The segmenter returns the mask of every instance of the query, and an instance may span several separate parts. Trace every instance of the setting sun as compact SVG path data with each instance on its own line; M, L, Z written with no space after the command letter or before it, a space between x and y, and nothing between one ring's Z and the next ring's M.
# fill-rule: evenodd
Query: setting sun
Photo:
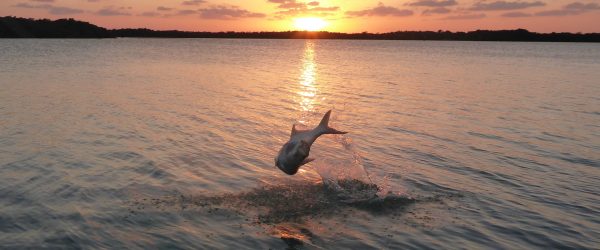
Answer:
M296 29L302 30L313 31L317 31L321 30L327 26L328 24L327 22L320 18L310 17L307 17L303 18L298 18L294 20L294 25Z

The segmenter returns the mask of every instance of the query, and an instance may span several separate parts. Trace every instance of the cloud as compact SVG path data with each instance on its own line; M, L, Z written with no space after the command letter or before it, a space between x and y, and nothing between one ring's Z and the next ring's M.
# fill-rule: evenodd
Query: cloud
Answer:
M275 13L275 19L282 19L286 16L296 16L305 15L322 16L326 16L330 15L334 12L338 11L341 8L337 6L325 7L319 5L321 4L317 1L306 2L299 2L295 0L269 0L266 2L272 3L276 3L278 9L283 9Z
M482 13L478 14L465 14L449 16L443 18L441 19L448 20L462 20L477 19L481 19L486 17L486 15Z
M277 8L286 9L303 8L305 8L307 4L294 1L286 1L284 2L279 4Z
M404 5L411 6L418 6L437 7L442 7L453 6L458 4L456 0L416 0L418 1L408 3Z
M159 6L155 9L158 11L171 11L174 9L172 8L167 7Z
M588 3L586 4L578 2L575 2L564 6L564 9L573 10L587 11L590 10L596 10L600 9L600 5L599 5L596 3Z
M29 1L37 2L52 3L56 0L31 0Z
M307 9L307 11L336 11L340 9L338 6L333 6L331 7L316 7Z
M378 6L371 9L368 9L356 11L348 11L347 10L346 15L350 17L375 16L408 16L413 15L413 11L404 9L399 9L394 7L386 6L383 3L379 2Z
M205 0L186 0L188 1L184 1L183 0L182 5L193 5L191 6L199 5L206 2Z
M44 9L48 11L48 13L55 15L68 15L79 14L85 12L81 9L75 9L77 8L64 7L56 6L49 4L40 4L34 5L27 3L19 3L13 6L14 7L20 8L39 9Z
M187 10L180 10L174 15L189 15L196 14L199 12L195 10L189 10L185 9Z
M172 13L164 14L164 17L183 16L186 16L198 14L200 13L199 11L190 9L182 9L184 10L179 10L174 13Z
M144 12L139 15L141 16L150 17L154 17L162 15L161 14L157 12L149 11L151 12Z
M13 7L22 8L26 8L35 9L33 8L44 9L50 8L53 6L49 4L38 5L34 5L27 3L19 3L15 5L13 5Z
M128 12L124 10L128 9L132 9L130 7L128 8L124 7L118 8L109 7L105 7L95 12L94 13L101 16L127 16L132 15Z
M44 9L52 7L53 6L49 4L35 5L30 4L26 3L19 3L12 6L18 8L35 9Z
M578 2L574 2L566 5L561 9L543 11L535 13L536 16L561 16L578 15L589 11L598 10L600 9L600 5L599 5L595 3L588 3L586 4Z
M520 12L508 12L503 14L500 16L505 17L517 18L520 17L528 17L532 16L532 14Z
M290 10L291 9L301 10L305 10L309 8L309 6L318 6L321 4L317 1L313 1L306 3L303 2L299 2L295 0L268 0L268 2L272 3L276 3L278 4L277 8L282 9L286 9Z
M551 10L543 11L535 13L536 16L561 16L576 15L581 14L581 11L577 11L564 9L560 9L558 10Z
M73 8L67 7L60 7L54 6L49 9L49 13L51 14L60 15L67 15L83 13L84 11L80 9Z
M231 6L220 5L207 8L201 9L199 10L201 18L208 19L233 20L243 18L262 18L267 16L262 13L258 13L247 11L249 10L241 9L236 6Z
M517 1L513 2L505 1L497 1L493 2L478 2L473 5L469 10L486 11L509 10L515 10L528 8L532 7L545 6L546 4L540 1L529 2Z
M296 2L294 1L296 0L268 0L266 1L272 3L276 3L280 4L292 1Z
M290 9L279 11L275 13L275 19L282 19L286 17L287 16L291 17L296 16L309 15L314 16L318 16L322 17L329 16L334 14L334 12L338 11L340 8L336 6L332 7L317 7L313 8L297 9Z
M436 7L438 8L427 9L422 12L423 15L442 14L446 14L451 12L451 10L447 8L441 7Z

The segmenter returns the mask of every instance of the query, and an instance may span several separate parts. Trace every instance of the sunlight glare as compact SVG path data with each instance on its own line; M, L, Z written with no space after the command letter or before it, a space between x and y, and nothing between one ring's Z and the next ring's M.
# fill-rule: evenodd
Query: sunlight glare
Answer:
M306 17L304 18L298 18L294 20L294 27L300 30L311 31L317 31L321 30L327 26L328 24L327 22L320 18L312 17Z
M301 88L298 93L301 99L300 104L303 111L312 111L314 107L315 98L317 93L316 80L317 79L316 66L314 58L315 51L314 48L314 43L308 41L305 45L304 57L303 62L302 71L300 79Z

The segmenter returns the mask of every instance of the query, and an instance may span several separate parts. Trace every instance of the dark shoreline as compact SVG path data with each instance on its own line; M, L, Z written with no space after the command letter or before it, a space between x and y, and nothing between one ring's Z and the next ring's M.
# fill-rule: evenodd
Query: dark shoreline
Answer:
M167 31L159 31L147 29L108 29L85 22L69 19L50 20L46 19L32 19L6 16L8 17L0 17L0 38L134 38L225 38L248 39L318 39L341 40L422 40L445 41L507 41L530 42L600 42L600 33L541 33L531 32L524 29L508 30L479 30L467 32L433 31L402 31L383 33L342 33L322 31L317 32L299 31L265 32L195 32L171 30Z

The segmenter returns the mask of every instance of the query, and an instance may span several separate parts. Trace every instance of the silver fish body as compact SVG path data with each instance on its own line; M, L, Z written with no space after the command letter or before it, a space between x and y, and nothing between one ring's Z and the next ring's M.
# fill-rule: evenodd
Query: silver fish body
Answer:
M324 116L319 125L311 130L300 131L296 129L294 124L291 134L290 140L283 145L275 159L275 165L286 174L291 175L296 174L299 168L303 165L310 162L315 159L308 158L312 144L314 143L319 136L326 134L344 134L348 132L339 131L328 126L331 110L329 110Z

